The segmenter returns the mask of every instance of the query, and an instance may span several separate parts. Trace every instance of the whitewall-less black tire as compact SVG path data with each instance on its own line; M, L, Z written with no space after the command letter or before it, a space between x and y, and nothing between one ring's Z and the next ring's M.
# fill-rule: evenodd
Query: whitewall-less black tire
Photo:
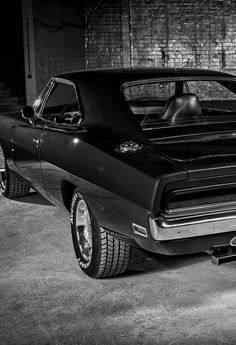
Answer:
M23 179L22 179L16 174L11 170L9 169L5 160L4 154L2 149L0 145L0 192L6 197L10 199L26 196L29 193L30 187L29 185L25 183Z
M104 278L122 274L126 269L129 263L131 254L131 246L125 242L121 241L101 227L99 227L86 201L77 189L76 189L73 196L71 206L71 226L73 243L76 256L79 264L83 272L87 275L94 278Z

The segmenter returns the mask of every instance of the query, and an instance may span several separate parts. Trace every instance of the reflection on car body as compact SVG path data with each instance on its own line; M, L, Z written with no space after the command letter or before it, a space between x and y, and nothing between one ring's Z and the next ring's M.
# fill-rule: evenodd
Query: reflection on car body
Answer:
M0 118L1 170L0 184L3 195L10 198L26 195L32 187L55 204L67 208L71 215L71 225L74 248L81 269L90 277L101 278L123 273L128 266L133 245L138 246L148 251L165 254L174 255L206 251L213 254L214 262L219 263L222 257L227 261L235 259L236 207L236 77L226 73L194 69L157 68L153 69L106 69L81 71L62 74L51 79L32 107L23 109L23 117L18 113L1 114Z

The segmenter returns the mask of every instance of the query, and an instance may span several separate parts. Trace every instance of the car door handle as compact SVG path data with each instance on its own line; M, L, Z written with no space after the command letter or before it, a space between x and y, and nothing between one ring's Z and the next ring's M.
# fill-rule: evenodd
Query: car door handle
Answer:
M33 143L36 143L38 145L40 143L40 139L33 138Z

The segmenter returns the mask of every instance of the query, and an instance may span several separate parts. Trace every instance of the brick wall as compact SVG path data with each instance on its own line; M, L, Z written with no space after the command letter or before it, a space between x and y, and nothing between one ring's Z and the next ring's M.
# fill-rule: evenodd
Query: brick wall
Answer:
M121 18L121 3L118 1L107 0L105 1L99 1L85 10L86 26L86 37L85 41L86 51L86 63L87 67L95 67L118 66L122 64L122 41Z
M119 0L113 1L101 0L86 8L86 60L88 68L130 65L135 66L182 66L210 68L221 70L226 70L236 73L236 0L230 0L126 0Z
M33 1L34 38L35 52L35 59L37 88L37 92L40 92L46 81L48 81L50 77L56 74L70 70L85 68L84 33L84 15L83 8L77 7L76 2L63 0L51 0L47 1L41 0Z

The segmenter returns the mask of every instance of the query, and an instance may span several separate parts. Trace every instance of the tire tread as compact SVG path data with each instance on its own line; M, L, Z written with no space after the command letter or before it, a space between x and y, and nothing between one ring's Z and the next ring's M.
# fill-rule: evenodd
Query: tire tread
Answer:
M102 238L101 245L101 257L98 274L97 274L96 278L104 278L118 275L122 274L126 270L130 260L131 252L131 246L124 242L119 240L113 236L100 226L101 240Z
M6 198L7 197L11 199L26 196L29 192L30 188L28 184L27 184L16 174L11 170L8 167L7 171L8 177L7 175L8 181L7 180L8 185Z

